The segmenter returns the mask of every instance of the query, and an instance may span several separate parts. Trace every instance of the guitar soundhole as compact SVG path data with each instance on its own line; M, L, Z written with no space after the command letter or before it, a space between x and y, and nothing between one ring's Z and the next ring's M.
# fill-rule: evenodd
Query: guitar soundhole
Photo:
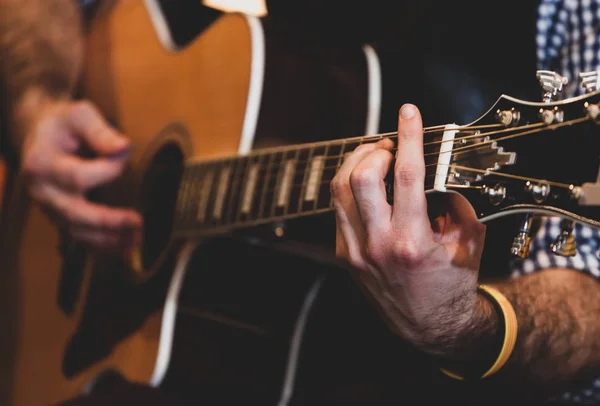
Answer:
M144 218L143 249L141 255L142 266L144 270L151 270L160 256L165 250L169 241L179 185L183 169L184 154L176 143L170 143L164 145L154 156L144 176L141 192L141 211Z

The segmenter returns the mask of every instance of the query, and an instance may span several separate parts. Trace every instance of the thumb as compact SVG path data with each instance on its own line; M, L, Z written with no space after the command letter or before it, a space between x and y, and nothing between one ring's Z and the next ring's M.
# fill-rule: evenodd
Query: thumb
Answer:
M68 124L73 131L95 152L100 155L107 156L117 156L127 153L130 146L130 141L108 124L98 109L92 103L85 101L74 103L67 115Z

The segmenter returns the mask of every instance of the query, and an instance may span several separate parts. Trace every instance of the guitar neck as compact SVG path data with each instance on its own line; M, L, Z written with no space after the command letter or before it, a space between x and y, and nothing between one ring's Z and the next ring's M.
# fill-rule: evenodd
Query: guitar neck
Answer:
M247 155L208 161L188 161L185 166L178 195L174 224L174 236L179 237L201 236L233 229L326 212L333 209L330 187L330 183L349 153L361 144L375 142L388 136L384 134L259 150ZM433 178L439 150L439 143L432 143L426 147L427 180L426 187L433 186Z

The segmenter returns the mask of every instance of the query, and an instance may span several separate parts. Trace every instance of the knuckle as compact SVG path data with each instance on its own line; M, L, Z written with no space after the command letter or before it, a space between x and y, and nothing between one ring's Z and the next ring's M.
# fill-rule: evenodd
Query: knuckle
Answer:
M425 257L422 249L419 244L411 240L405 240L403 241L397 242L394 251L394 258L396 262L407 268L414 268L419 266L423 261Z
M71 183L72 185L76 190L83 191L88 188L88 177L87 177L85 172L81 171L74 171L69 174L69 175L71 179Z
M101 115L99 111L91 101L83 100L75 103L72 107L70 116L72 120L75 120L88 129L87 131L93 134L101 133L103 129Z
M371 185L378 182L377 175L377 171L372 168L356 168L350 175L350 183L353 188L359 188Z
M71 110L71 114L77 117L86 117L95 112L95 109L93 105L90 101L86 100L82 100L74 103L73 104Z
M395 170L395 178L397 183L401 185L408 185L414 183L418 179L419 171L414 166L406 164L399 163Z
M340 177L336 176L330 183L330 191L333 198L337 200L347 192L349 188L348 184L341 179Z

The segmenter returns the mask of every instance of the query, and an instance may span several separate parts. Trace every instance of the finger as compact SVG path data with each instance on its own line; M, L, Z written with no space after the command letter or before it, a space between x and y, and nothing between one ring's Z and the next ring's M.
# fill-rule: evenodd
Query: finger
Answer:
M87 144L98 154L109 156L111 155L118 156L122 155L128 148L130 144L129 140L109 125L100 112L91 102L83 101L73 105L68 114L68 122L71 128L78 133Z
M73 226L69 228L69 232L72 237L91 244L98 248L105 249L110 249L119 253L125 254L135 247L139 247L141 243L141 234L139 230L125 229L117 230L97 229L84 226Z
M331 183L331 191L334 205L336 212L336 219L340 232L346 243L349 259L356 260L361 257L361 248L362 244L365 240L365 234L354 198L350 184L350 175L355 166L361 161L364 156L378 148L390 148L394 144L389 140L383 140L376 143L364 144L355 149L344 161Z
M350 176L350 183L358 211L368 236L369 235L377 236L389 228L391 216L391 206L387 200L385 179L393 160L393 155L389 150L383 149L375 149L374 151L366 155L353 170Z
M422 234L424 230L430 230L424 190L425 168L423 146L423 133L422 120L418 110L414 105L406 104L400 110L398 129L398 146L394 174L394 192L393 219L397 229L415 236L415 233Z
M70 225L109 230L122 230L127 228L138 229L142 227L142 220L141 215L132 209L120 208L114 208L88 201L83 196L79 195L70 194L51 185L47 184L42 184L36 194L43 203L49 205L55 209Z
M349 251L344 234L341 228L340 221L336 221L336 257L345 258L349 258Z
M51 160L49 170L45 177L59 185L59 186L68 190L81 192L101 185L109 182L115 179L122 173L124 166L123 161L100 158L86 160L74 155L70 155L59 153Z
M92 229L84 228L75 228L70 231L71 237L77 240L91 245L96 248L113 251L119 249L121 242L121 238L119 234L113 231L107 230Z
M458 193L446 193L444 197L445 205L453 223L464 225L483 225L478 219L475 211L473 207L465 197Z

